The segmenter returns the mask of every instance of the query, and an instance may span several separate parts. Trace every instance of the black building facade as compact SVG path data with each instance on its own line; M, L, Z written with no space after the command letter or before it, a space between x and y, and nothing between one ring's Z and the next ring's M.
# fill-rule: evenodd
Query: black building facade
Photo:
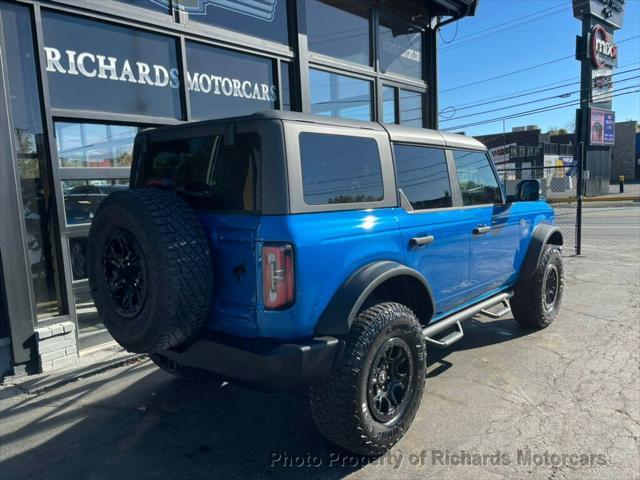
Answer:
M0 376L56 369L75 363L79 354L110 341L95 312L88 289L85 259L88 229L97 206L108 193L127 187L134 136L142 128L245 114L273 108L433 128L437 127L437 29L444 24L474 13L476 0L263 0L245 1L211 0L0 0Z

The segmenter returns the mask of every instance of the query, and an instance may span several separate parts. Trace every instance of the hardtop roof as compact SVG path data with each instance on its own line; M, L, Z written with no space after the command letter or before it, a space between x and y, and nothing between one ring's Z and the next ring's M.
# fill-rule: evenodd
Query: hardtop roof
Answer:
M230 117L218 119L185 123L159 128L165 130L177 130L196 127L205 127L209 125L218 125L222 123L268 120L275 120L285 122L300 122L332 126L348 128L354 128L375 131L386 131L392 142L425 144L429 145L452 148L460 148L487 151L486 146L474 138L462 135L421 128L416 128L399 125L355 120L304 113L278 110L268 110L246 116ZM157 132L157 128L146 132Z

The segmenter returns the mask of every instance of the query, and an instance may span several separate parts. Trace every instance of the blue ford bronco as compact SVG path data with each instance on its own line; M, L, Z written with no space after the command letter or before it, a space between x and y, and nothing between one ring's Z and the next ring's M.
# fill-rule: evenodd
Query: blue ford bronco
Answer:
M269 391L308 386L312 414L321 433L332 442L361 455L380 455L389 449L408 430L419 406L425 381L426 347L446 348L463 337L463 321L479 314L498 319L512 311L515 320L528 328L546 328L557 316L563 292L562 233L553 225L554 211L541 197L538 180L522 180L515 196L506 196L485 146L471 138L428 130L276 111L247 116L140 131L136 139L129 189L112 193L101 203L90 230L88 274L95 304L110 334L128 351L148 353L159 367L179 376L218 379Z

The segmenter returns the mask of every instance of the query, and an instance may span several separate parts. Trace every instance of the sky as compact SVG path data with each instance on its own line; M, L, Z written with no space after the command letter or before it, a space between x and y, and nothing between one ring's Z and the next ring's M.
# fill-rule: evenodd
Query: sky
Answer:
M457 127L566 102L579 101L580 84L566 85L579 81L580 64L575 58L575 37L581 33L581 22L573 16L571 0L480 0L475 17L468 17L443 28L439 40L439 94L440 128L464 132L469 135L479 135L503 132L503 121L461 128ZM640 72L640 37L631 38L640 35L640 0L626 0L624 27L614 33L615 44L631 37L619 44L618 72L632 71L614 76L614 94L640 90ZM569 105L564 108L505 120L504 131L511 131L512 127L537 124L544 132L551 128L573 129L576 105ZM616 113L616 121L640 120L640 92L614 98L613 108ZM502 78L484 81L493 77L567 57L572 57ZM551 90L495 103L496 97L510 96L542 89ZM511 108L486 113L482 112L503 107ZM469 86L465 85L480 81L484 82ZM486 105L476 105L490 100ZM527 15L533 16L516 20Z

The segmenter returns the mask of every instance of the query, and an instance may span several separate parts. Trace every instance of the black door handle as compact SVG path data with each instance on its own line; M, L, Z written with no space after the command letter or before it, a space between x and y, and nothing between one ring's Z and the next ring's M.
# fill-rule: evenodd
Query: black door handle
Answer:
M489 226L482 225L474 228L472 232L474 236L475 235L482 235L487 233L491 231L491 227Z
M428 236L426 236L414 237L410 239L410 245L413 246L420 246L427 245L431 243L435 240L435 237L432 235Z

